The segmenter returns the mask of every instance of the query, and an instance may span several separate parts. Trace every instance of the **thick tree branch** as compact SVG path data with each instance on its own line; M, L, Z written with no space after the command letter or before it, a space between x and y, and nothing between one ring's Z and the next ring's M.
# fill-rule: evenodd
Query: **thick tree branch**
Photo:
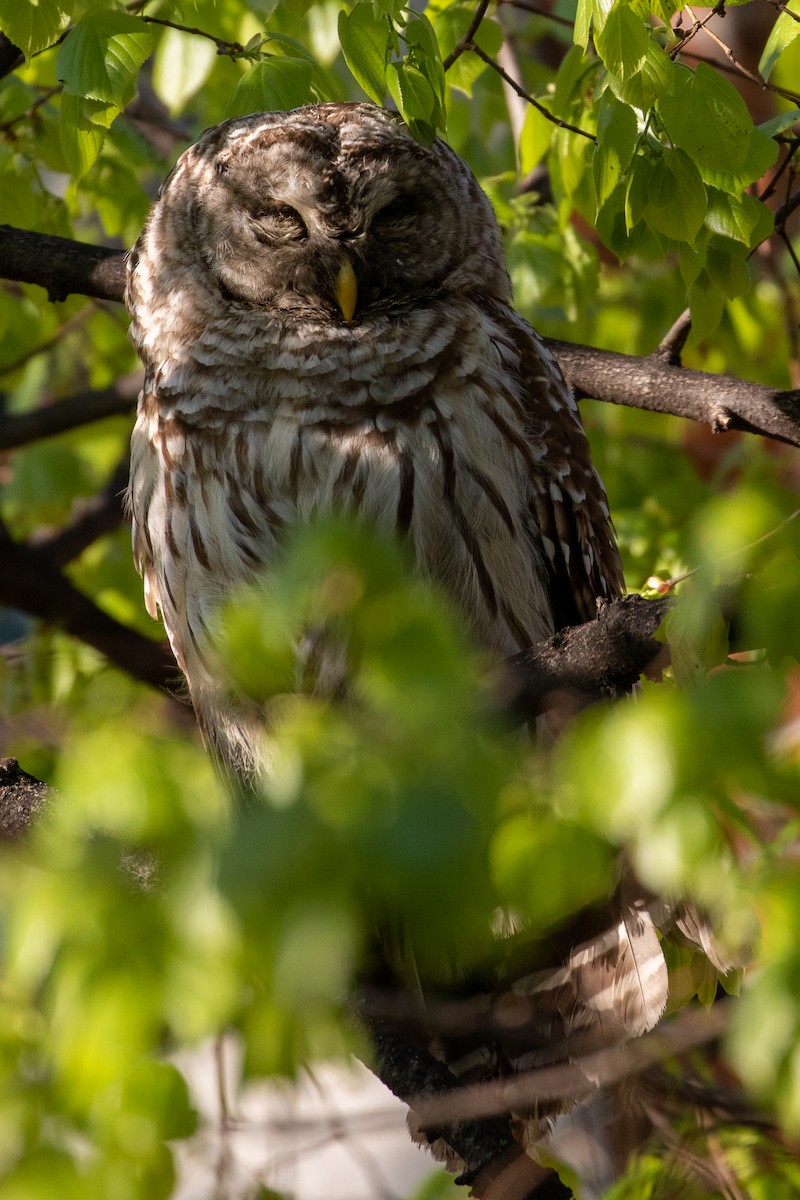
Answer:
M507 661L498 680L495 693L501 710L521 720L530 720L557 707L571 711L602 699L612 699L628 693L642 674L657 671L657 660L667 663L668 648L653 637L673 601L668 597L650 600L634 594L603 605L594 621L562 630L546 641L531 647Z
M53 564L45 551L28 544L15 542L4 527L0 524L0 603L27 613L65 631L103 654L111 663L138 680L162 690L176 681L179 672L165 644L154 642L117 621L98 607L72 584Z
M116 530L125 520L123 498L129 474L129 458L127 454L113 473L107 485L101 492L76 506L77 511L66 525L56 530L48 529L38 530L32 535L28 544L32 550L46 557L51 566L60 569L75 559L99 538Z
M119 378L110 387L103 389L82 391L51 404L46 404L31 411L0 416L0 452L17 448L107 417L127 414L133 411L143 378L142 373L137 371Z
M709 425L715 431L742 430L800 446L800 391L784 391L749 382L687 369L665 361L658 353L642 358L549 339L548 344L556 356L568 382L579 395L611 403L677 415ZM0 226L0 278L36 284L46 288L53 299L74 293L121 301L124 287L124 253L56 237Z
M0 758L0 842L19 839L24 836L32 824L37 815L52 796L52 789L20 768L18 761L14 758Z
M120 301L123 296L125 273L125 254L119 251L78 242L73 240L19 229L0 224L0 278L38 285L46 289L51 300L59 301L74 293L103 299Z
M642 358L551 339L548 344L556 356L567 380L578 395L621 405L679 416L709 425L715 432L737 430L759 434L800 447L800 390L784 391L753 383L671 365L656 353Z

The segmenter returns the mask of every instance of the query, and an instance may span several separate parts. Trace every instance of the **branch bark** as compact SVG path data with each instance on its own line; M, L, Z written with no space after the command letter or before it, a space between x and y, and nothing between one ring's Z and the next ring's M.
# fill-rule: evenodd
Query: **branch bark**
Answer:
M579 396L632 407L676 415L709 425L715 431L741 430L800 446L800 391L777 390L759 384L687 369L665 360L658 352L642 358L556 340L547 340L569 383ZM43 286L52 299L62 299L72 293L119 301L123 298L126 253L0 225L0 278Z
M95 246L60 237L23 230L0 224L0 278L43 286L52 301L61 301L71 294L80 294L107 300L122 301L125 278L125 253L104 247Z
M139 681L160 689L167 689L177 681L179 672L166 644L154 642L116 620L98 607L72 584L53 564L45 551L26 543L15 543L4 526L0 525L0 602L47 622L99 651L114 665Z
M143 376L140 371L118 378L109 388L82 391L51 404L45 404L31 411L5 415L0 418L0 452L14 449L111 416L128 414L135 408L137 396L141 388Z
M601 605L594 621L561 630L548 640L531 647L506 662L494 685L499 710L521 721L528 721L556 709L570 712L602 699L613 699L629 693L643 673L656 674L668 663L668 648L653 637L672 603L670 596L649 600L634 594Z
M739 430L773 438L800 447L800 390L779 390L726 376L718 376L671 364L657 353L641 358L550 339L549 343L568 381L578 396L641 409L675 415L709 425L715 433Z

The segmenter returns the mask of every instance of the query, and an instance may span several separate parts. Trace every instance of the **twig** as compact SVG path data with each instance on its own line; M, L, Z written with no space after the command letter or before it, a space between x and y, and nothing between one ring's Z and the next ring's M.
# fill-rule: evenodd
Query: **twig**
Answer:
M16 359L3 366L0 374L8 375L19 369L39 355L46 352L55 346L67 335L84 324L90 315L92 306L86 306L74 314L63 323L50 338L36 345L23 353Z
M488 8L489 0L481 0L465 33L454 48L443 61L444 70L447 71L464 52L469 49Z
M681 354L692 327L691 309L687 308L677 318L653 354L669 365L675 367L681 366Z
M681 28L681 24L683 9L678 15L678 22L672 31L679 40L669 51L669 56L674 59L697 34L714 16L724 14L724 0L719 0L702 19L697 19L688 4L685 9L692 18L693 24L689 30L685 31Z
M758 546L772 539L800 516L800 508L798 508L772 529L746 545L739 547L727 554L706 565L693 568L664 582L663 587L669 590L707 568L715 569L723 564L741 556Z
M477 1121L547 1101L577 1100L596 1090L598 1084L605 1086L640 1072L666 1058L709 1043L724 1035L729 1028L730 1005L720 1001L710 1010L686 1009L677 1017L660 1025L653 1032L619 1046L601 1050L585 1056L577 1064L566 1063L525 1072L499 1080L467 1086L442 1096L424 1095L411 1100L413 1109L425 1126L462 1121Z
M724 10L724 5L719 4L715 7L708 16L701 21L696 21L697 30L693 30L692 35L700 29L718 46L732 65L739 73L764 90L769 90L800 105L800 94L763 80L760 76L751 71L738 61L732 51L708 25L709 19L718 13L720 9ZM687 5L686 10L694 19L692 8Z
M199 28L186 26L166 19L144 15L139 18L145 22L155 24L173 29L177 31L205 38L214 42L217 48L217 53L224 56L237 57L245 53L245 47L240 43L225 40Z
M46 89L30 106L26 111L0 125L0 133L10 133L16 125L30 118L54 95L61 91L63 85L60 83L52 87Z
M545 117L549 121L558 127L580 135L595 143L597 138L591 133L554 116L549 110L526 91L490 56L483 51L476 43L470 42L465 48L473 53L494 70L505 82L511 88Z

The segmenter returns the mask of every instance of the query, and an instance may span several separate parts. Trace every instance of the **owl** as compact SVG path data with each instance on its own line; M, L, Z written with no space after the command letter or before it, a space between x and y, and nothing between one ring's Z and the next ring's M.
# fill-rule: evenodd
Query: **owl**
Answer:
M232 695L215 668L208 640L215 610L230 588L268 569L287 530L322 513L347 513L407 542L416 570L446 591L477 646L500 660L596 613L597 599L617 596L623 581L604 489L592 463L577 406L550 351L514 307L494 210L463 160L441 140L423 147L396 116L372 105L335 103L232 119L210 129L182 156L163 187L128 263L127 294L133 340L146 370L133 437L129 494L135 555L151 616L161 614L207 742L217 759L245 779L263 768L263 715ZM650 1027L665 1001L663 961L649 916L634 904L597 945L591 939L571 949L557 976L531 978L523 991L551 1032L549 1062L568 1028L613 1029L612 1042Z
M182 157L164 185L129 261L127 287L132 337L146 371L133 438L129 495L135 555L151 616L161 612L177 661L185 674L203 734L216 755L245 776L258 768L262 718L233 702L210 666L206 645L213 612L226 591L270 565L285 529L326 511L352 514L408 541L418 572L440 583L462 615L476 644L498 658L510 655L596 613L596 600L620 593L621 570L603 487L593 467L577 406L550 351L511 305L511 288L494 211L468 167L442 140L427 148L414 140L396 116L368 104L321 104L286 112L256 114L211 127Z

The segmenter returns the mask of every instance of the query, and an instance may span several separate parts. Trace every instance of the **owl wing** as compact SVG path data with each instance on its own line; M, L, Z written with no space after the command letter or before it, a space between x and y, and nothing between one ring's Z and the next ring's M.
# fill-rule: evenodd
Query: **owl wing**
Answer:
M552 353L532 328L510 309L503 324L518 359L519 392L523 406L527 438L535 453L537 469L531 473L532 515L548 572L550 598L556 629L595 618L597 598L612 599L623 591L622 565L610 521L609 508L603 484L593 465L588 444L576 402Z

